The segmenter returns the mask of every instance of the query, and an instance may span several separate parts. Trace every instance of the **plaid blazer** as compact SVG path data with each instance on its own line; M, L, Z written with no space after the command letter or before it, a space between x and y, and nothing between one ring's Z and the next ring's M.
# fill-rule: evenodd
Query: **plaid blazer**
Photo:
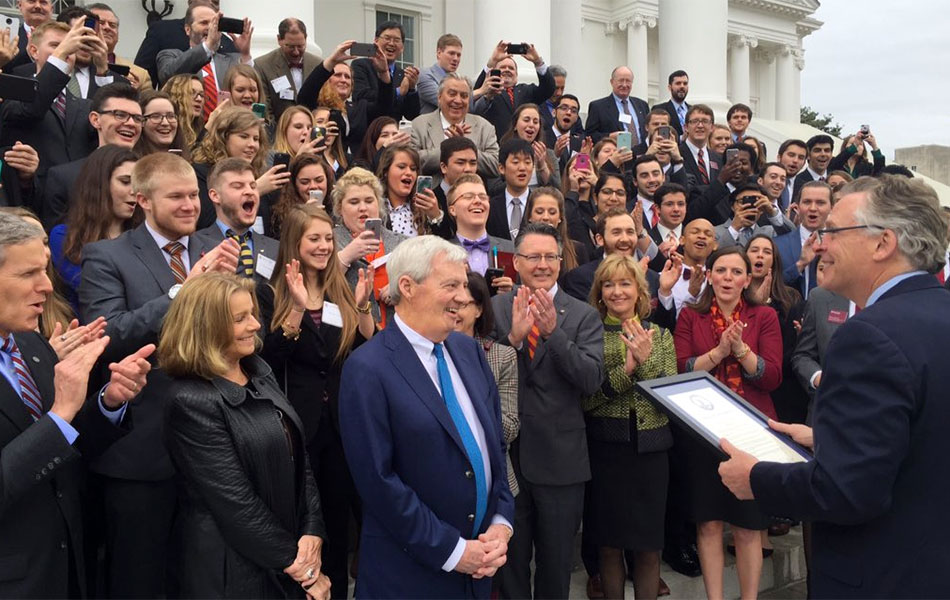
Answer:
M485 350L488 364L495 378L499 393L501 406L503 437L507 447L517 437L520 429L520 424L518 408L518 399L519 387L518 382L517 351L511 347L496 343L492 340L476 336L476 339ZM506 450L506 462L509 485L513 496L518 495L519 489L507 449Z

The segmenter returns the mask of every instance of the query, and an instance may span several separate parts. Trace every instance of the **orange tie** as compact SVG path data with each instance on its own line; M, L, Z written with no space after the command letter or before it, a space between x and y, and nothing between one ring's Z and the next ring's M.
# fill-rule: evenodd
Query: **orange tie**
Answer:
M513 90L514 89L509 87L508 89L507 87L507 93L512 107L514 108L515 104L515 100Z
M540 333L538 327L535 325L533 325L527 337L528 344L529 358L533 361L537 347L539 339Z

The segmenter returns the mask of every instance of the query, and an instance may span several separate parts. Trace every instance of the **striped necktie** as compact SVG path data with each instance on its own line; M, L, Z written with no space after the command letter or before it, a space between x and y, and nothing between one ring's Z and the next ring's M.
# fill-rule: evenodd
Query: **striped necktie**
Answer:
M701 182L704 184L709 184L709 177L704 156L704 152L703 148L699 148L697 154L697 166L699 171Z
M23 403L31 415L34 421L38 420L42 416L43 412L41 397L32 376L29 371L16 344L12 334L4 341L1 351L11 356L13 366L20 388L20 396Z
M239 258L237 270L237 274L247 277L252 277L254 273L254 257L249 245L250 231L240 235L235 232L231 229L226 230L226 236L239 244L240 248Z
M179 242L169 242L162 249L170 255L170 266L177 284L183 284L187 277L187 272L182 257L182 253L185 247Z
M536 352L540 335L539 329L536 325L532 325L532 327L527 336L529 359L533 360Z
M204 104L202 110L202 117L206 122L210 114L218 106L218 88L210 61L202 69L203 76L202 79L204 91Z

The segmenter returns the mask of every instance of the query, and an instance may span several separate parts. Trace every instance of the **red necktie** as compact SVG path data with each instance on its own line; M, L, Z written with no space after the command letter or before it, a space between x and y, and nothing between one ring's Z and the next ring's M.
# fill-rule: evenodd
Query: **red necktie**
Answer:
M945 284L946 280L945 272L946 268L942 268L936 275L937 279L938 280L940 284Z
M705 160L704 159L704 155L703 148L699 148L697 155L697 166L700 174L700 178L703 184L709 184L709 178Z
M513 88L508 87L510 88L506 88L509 99L512 107L514 108L515 104L513 89Z
M659 221L658 209L655 204L651 209L651 218L650 220L651 224L651 228L656 228Z
M42 407L41 396L31 375L23 360L22 356L18 348L12 335L5 341L1 350L11 356L12 362L20 387L20 395L23 403L33 418L34 421L39 419L44 412Z
M204 94L204 103L202 111L203 118L206 122L211 112L218 106L218 88L210 61L201 69L204 74L203 80Z
M533 360L537 347L539 339L540 333L538 327L534 324L527 336L529 356L529 359Z

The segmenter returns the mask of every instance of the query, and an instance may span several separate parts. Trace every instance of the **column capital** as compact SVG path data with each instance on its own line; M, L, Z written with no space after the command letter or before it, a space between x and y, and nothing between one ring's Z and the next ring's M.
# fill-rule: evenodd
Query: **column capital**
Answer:
M651 28L655 28L657 25L657 17L652 15L648 15L641 13L633 13L630 17L623 19L618 22L618 26L621 31L627 30L629 28L634 28L644 26Z
M732 47L740 48L745 46L751 49L758 47L758 39L754 36L743 34L734 34L730 35L729 44Z

